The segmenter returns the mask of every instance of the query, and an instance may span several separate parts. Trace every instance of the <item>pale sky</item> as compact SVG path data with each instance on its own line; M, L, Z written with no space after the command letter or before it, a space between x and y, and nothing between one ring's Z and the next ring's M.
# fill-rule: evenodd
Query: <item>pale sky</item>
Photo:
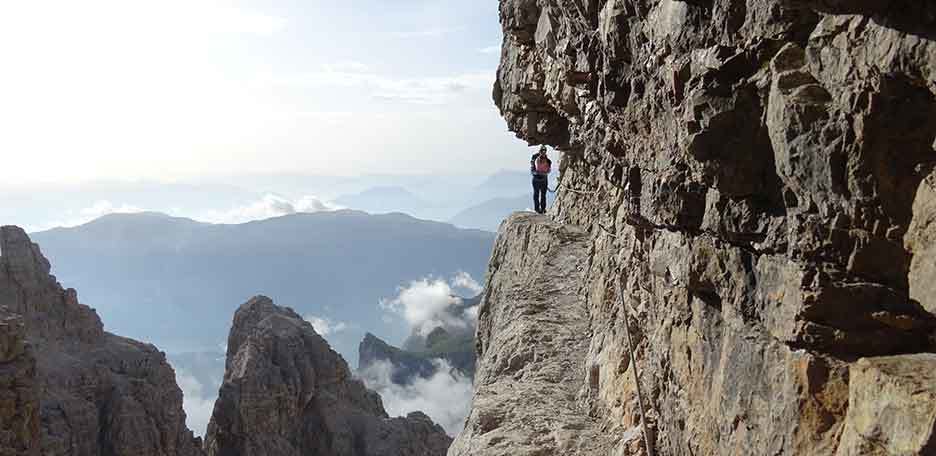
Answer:
M293 172L338 175L381 173L489 172L522 166L528 149L507 130L491 102L491 86L499 57L500 31L495 0L281 0L275 1L143 0L0 0L0 181L7 185L115 179L172 180L263 172Z

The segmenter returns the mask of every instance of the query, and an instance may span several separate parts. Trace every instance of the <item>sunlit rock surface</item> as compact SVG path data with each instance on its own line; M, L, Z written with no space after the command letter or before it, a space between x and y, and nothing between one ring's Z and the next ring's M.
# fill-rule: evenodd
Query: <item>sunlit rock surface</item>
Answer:
M563 443L572 445L566 454L632 454L640 420L622 327L632 329L656 454L933 454L927 422L936 406L926 387L925 363L915 353L933 352L936 195L933 191L936 138L936 3L915 1L707 0L620 0L614 1L500 0L504 40L494 99L511 130L531 144L546 143L563 149L559 195L550 219L514 217L501 227L489 271L489 284L479 317L479 373L472 415L449 455L548 454ZM499 344L523 334L523 318L505 321L506 311L548 312L559 326L575 328L587 348L581 356L580 343L554 344L561 331L525 336L526 349L501 355ZM496 398L509 392L487 387L499 383L537 390L545 397L504 413ZM562 387L538 388L546 358L569 359ZM602 429L595 448L576 446L563 436L576 413L584 430ZM566 261L574 249L581 271L564 275L544 273ZM579 233L572 244L562 246L561 231ZM575 289L581 303L554 290ZM895 411L913 398L917 408ZM536 439L511 440L506 436L538 435ZM540 419L546 406L556 419ZM913 418L915 426L894 425Z

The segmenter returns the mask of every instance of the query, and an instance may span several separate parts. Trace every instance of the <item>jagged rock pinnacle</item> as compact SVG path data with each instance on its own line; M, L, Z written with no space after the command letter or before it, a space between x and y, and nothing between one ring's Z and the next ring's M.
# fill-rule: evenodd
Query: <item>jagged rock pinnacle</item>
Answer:
M41 454L45 456L94 456L103 454L153 456L201 456L200 441L186 428L181 392L164 354L151 345L106 333L94 309L79 303L75 290L62 288L50 274L50 264L21 228L6 226L0 229L0 329L6 330L0 338L0 383L10 386L11 396L0 402L14 405L14 411L0 410L0 416L13 418L10 422L3 420L3 429L12 428L11 434L0 432L0 454ZM42 404L37 412L35 400Z
M444 455L451 441L442 428L419 412L400 419L388 417L377 394L367 389L361 381L354 378L346 363L308 323L290 309L277 306L267 297L259 296L251 299L237 310L229 337L225 376L206 436L206 448L210 456L272 456L313 455L317 456Z

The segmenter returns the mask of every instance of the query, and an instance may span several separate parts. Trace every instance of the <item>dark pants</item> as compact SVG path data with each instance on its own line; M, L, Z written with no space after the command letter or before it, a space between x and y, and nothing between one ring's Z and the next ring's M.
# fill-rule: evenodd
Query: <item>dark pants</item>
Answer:
M533 193L534 208L537 213L543 214L546 210L546 195L548 187L548 178L545 176L534 176L532 182L534 192Z

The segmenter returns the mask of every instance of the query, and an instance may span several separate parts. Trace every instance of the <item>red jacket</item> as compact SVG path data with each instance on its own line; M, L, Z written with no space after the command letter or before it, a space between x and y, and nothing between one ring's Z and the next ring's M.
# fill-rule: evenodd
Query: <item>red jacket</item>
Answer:
M548 177L548 173L541 173L537 172L536 167L536 161L539 156L538 152L531 157L530 166L530 170L532 175L536 177ZM549 164L550 170L552 162L548 157L544 157L548 164Z

